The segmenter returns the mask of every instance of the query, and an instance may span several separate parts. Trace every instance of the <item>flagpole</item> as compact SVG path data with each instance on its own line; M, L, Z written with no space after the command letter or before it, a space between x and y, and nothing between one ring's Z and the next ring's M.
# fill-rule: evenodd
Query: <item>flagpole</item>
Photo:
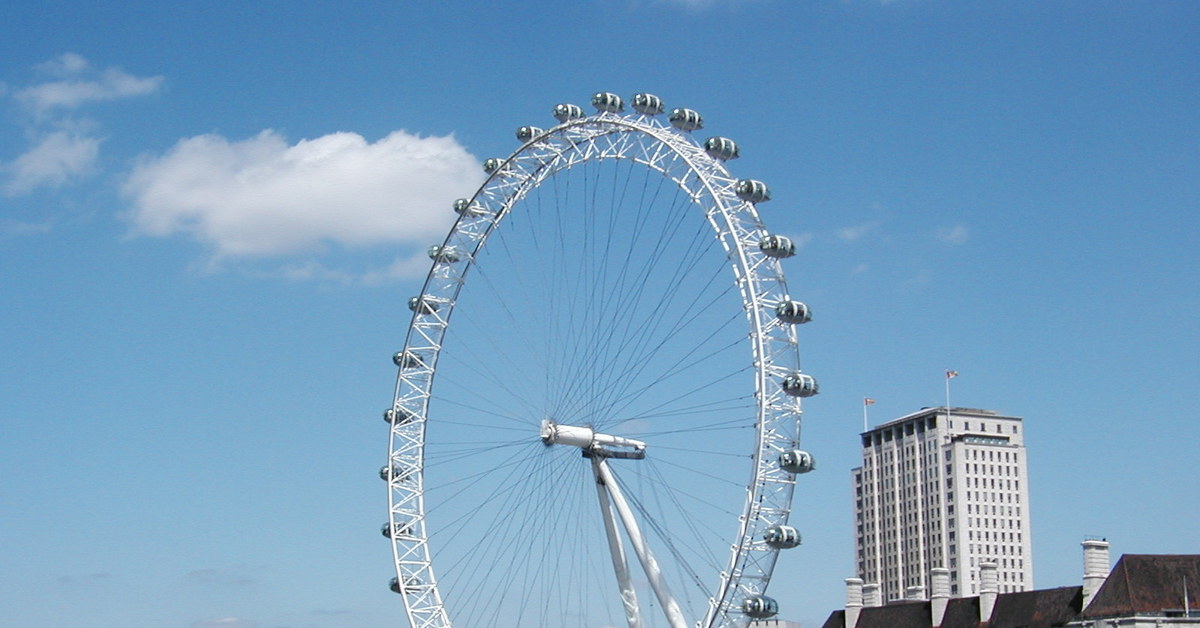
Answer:
M866 399L864 399L863 408L863 433L868 432L868 413L867 409L869 404L868 404Z
M945 381L946 401L946 405L945 403L947 424L949 424L951 415L950 394L950 380L958 376L958 371L948 369L945 371L946 377Z

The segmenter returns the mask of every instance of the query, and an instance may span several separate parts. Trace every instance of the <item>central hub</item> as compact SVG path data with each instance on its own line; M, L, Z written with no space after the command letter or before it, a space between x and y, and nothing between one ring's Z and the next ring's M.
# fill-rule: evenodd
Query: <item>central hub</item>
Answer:
M637 440L608 434L599 433L589 427L558 424L546 418L541 424L540 439L547 445L562 445L579 447L587 455L601 455L608 457L641 459L645 457L646 443Z

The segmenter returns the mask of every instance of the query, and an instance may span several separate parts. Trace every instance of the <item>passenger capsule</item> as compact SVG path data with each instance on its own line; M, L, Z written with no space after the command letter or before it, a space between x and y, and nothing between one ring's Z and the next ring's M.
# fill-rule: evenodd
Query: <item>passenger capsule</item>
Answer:
M740 157L738 145L732 139L721 137L711 137L705 141L704 146L706 153L715 159L726 161Z
M778 549L789 549L799 546L802 542L801 536L797 529L791 526L783 525L774 525L765 530L763 536L763 540L771 547Z
M406 424L412 421L414 415L406 409L395 409L389 408L383 412L384 421L390 424L398 423L399 424Z
M432 314L438 311L439 307L438 303L431 298L425 295L411 297L408 303L408 308L415 313L422 315L427 315Z
M389 588L396 593L402 593L406 591L412 591L418 589L423 586L423 582L417 575L411 575L406 578L402 589L399 579L395 577L392 578L389 584Z
M596 108L598 112L619 113L624 112L624 104L622 99L618 94L607 92L598 92L592 96L592 105Z
M458 214L464 216L479 216L489 214L488 210L478 203L465 198L459 198L454 203L454 211Z
M763 595L752 595L743 600L742 607L745 614L754 619L763 619L775 616L778 612L778 604L773 598Z
M505 160L500 158L490 158L484 161L483 170L488 174L492 174L499 170L504 164Z
M652 94L644 93L636 93L632 99L632 106L639 114L652 116L660 114L664 112L664 105L662 100L658 97Z
M812 376L798 372L793 372L785 377L781 385L784 392L790 396L801 397L811 397L819 393L819 387L816 381Z
M785 300L776 305L775 310L776 316L780 321L790 324L803 324L811 321L811 315L808 306L802 302L791 300Z
M701 115L697 112L693 110L684 108L676 108L670 113L669 120L670 124L676 128L683 131L694 131L703 128L703 120Z
M405 482L408 478L408 473L402 468L398 466L394 466L390 467L385 465L379 469L379 475L382 480L387 481L392 477L395 477L398 481Z
M381 534L385 537L391 539L407 537L411 535L412 531L412 524L401 524L397 523L394 527L388 523L384 523L381 527Z
M735 189L735 193L741 199L753 203L765 202L771 200L771 196L770 191L766 184L758 180L746 179L742 179L737 182Z
M553 110L553 115L559 122L564 123L570 120L584 117L584 112L580 106L565 103L556 105Z
M783 259L791 257L795 255L796 248L794 243L790 238L780 235L768 235L759 242L759 249L765 254L770 257L778 259Z
M398 352L393 355L393 363L400 368L416 368L424 366L422 359L415 353L407 351Z
M807 473L815 469L815 458L809 453L802 450L790 450L781 454L779 458L779 464L782 469L788 472L796 474L802 474Z
M427 254L430 259L436 262L447 263L455 263L461 260L458 248L453 246L433 245L427 250Z
M517 139L523 143L528 143L536 137L544 132L544 130L538 127L530 126L522 126L517 130L516 135Z

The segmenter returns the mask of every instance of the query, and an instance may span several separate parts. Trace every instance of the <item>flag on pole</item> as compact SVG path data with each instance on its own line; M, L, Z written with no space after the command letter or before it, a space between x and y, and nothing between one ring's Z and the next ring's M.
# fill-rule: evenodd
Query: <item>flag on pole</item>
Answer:
M947 370L946 373L946 377L947 379L951 379L958 376L959 373L955 370Z
M876 403L876 400L871 398L864 398L863 403L864 401L864 406L867 406L872 405Z

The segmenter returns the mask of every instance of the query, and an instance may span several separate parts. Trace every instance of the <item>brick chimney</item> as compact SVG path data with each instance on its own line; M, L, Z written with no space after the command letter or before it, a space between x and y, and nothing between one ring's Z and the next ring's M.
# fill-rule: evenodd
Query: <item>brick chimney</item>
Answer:
M859 615L863 606L863 591L864 587L863 580L859 578L845 578L847 599L845 609L845 628L855 628Z
M1084 564L1083 587L1083 608L1086 609L1092 599L1109 574L1110 568L1109 543L1104 540L1094 540L1090 539L1082 542Z
M940 626L944 617L950 596L950 573L948 569L939 567L931 569L931 624L935 627Z
M980 576L980 592L979 596L980 610L980 622L986 622L990 620L998 594L998 565L993 562L983 562L979 564Z

